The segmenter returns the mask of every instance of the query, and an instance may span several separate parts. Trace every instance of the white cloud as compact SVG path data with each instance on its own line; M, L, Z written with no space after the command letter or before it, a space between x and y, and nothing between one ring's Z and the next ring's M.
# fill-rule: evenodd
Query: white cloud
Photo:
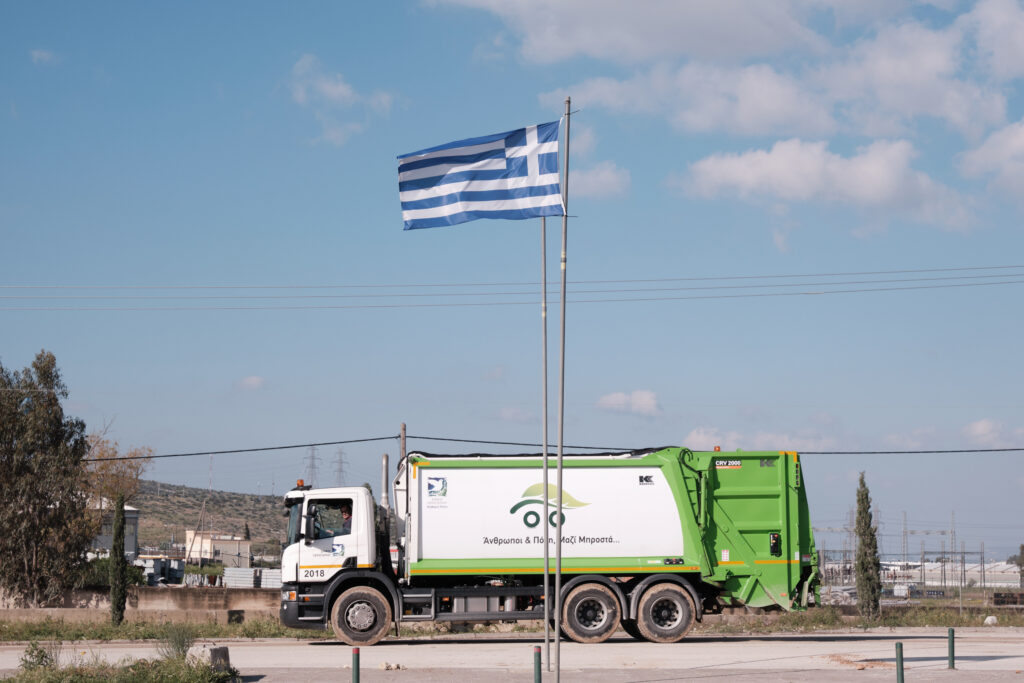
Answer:
M723 431L716 427L699 427L692 430L683 440L682 445L693 450L711 450L716 446L721 447L722 451L749 450L821 451L834 449L837 441L833 438L815 434L802 434L794 435L766 432L757 432L751 435L746 435L733 431Z
M612 161L603 161L583 169L570 170L570 191L574 197L608 198L623 196L628 192L631 182L630 172L626 169L620 168Z
M551 104L562 99L564 92L571 92L575 103L584 107L597 106L621 113L640 113L664 116L679 130L694 132L724 131L742 134L789 133L821 134L833 131L837 126L822 95L811 92L794 77L780 73L770 66L762 64L739 68L691 63L676 69L660 65L627 79L593 78L572 87L540 95L541 102Z
M379 90L366 94L360 93L338 73L327 73L316 56L306 53L292 67L290 86L293 102L310 109L321 126L321 140L339 146L345 143L352 135L362 131L370 114L385 115L390 111L394 98L392 94Z
M770 150L753 150L738 154L715 154L691 164L688 178L669 180L700 197L737 196L744 199L765 198L790 202L823 202L843 204L869 210L899 211L920 222L958 228L966 226L968 217L963 201L955 191L909 166L915 152L908 141L878 141L858 150L857 155L845 157L829 152L824 142L806 142L796 139L776 142Z
M611 393L598 398L597 407L608 411L653 417L662 414L655 392L648 390L636 390L629 393L619 392Z
M497 365L487 370L483 375L483 380L490 382L500 382L505 379L506 371L505 366Z
M994 185L1007 192L1016 200L1024 202L1021 191L1024 186L1024 118L991 134L979 147L965 153L961 160L961 170L967 177L992 176Z
M978 53L990 73L999 80L1010 80L1024 76L1024 8L1018 0L981 0L971 11L960 18L957 23L975 34Z
M1003 122L1007 102L999 91L958 77L963 66L964 34L955 26L942 30L932 30L916 22L881 28L875 37L855 44L845 59L820 67L812 77L844 113L849 122L855 129L872 136L901 134L913 118L924 116L940 118L967 135L979 135L986 127Z
M597 77L541 95L541 103L555 108L569 92L578 105L601 107L618 113L662 116L679 130L690 132L722 131L742 135L784 135L819 136L840 131L884 138L909 134L916 119L937 118L972 139L1005 120L1006 98L997 86L974 76L969 59L973 46L969 37L986 35L980 28L972 34L965 28L971 25L1000 27L1001 33L994 36L993 58L999 65L992 68L1005 76L1024 72L1024 30L1007 30L995 20L959 21L939 31L913 20L885 26L857 42L835 47L819 57L788 68L761 63L742 66L717 64L698 58L676 67L662 61L624 78ZM1024 11L1004 9L1009 26L1024 25ZM990 0L1007 9L1006 0ZM987 49L979 36L977 50Z
M31 60L33 64L42 65L50 65L58 63L59 59L55 53L49 50L41 49L34 49L30 51Z
M238 386L242 389L248 391L257 391L262 389L265 385L265 378L260 376L248 376L239 381Z
M518 407L505 407L500 409L498 417L501 421L521 424L530 423L538 421L537 417L531 412Z
M520 53L525 61L550 63L580 56L630 63L676 56L695 56L738 60L752 56L785 53L801 50L825 50L824 40L802 22L810 9L806 2L779 0L768 2L741 0L719 0L713 3L682 3L677 0L651 0L629 3L618 0L518 0L446 0L448 4L479 8L495 13L522 41Z
M989 448L1007 448L1019 445L1018 441L1024 437L1024 428L1009 428L1001 422L988 418L983 418L966 425L961 431L962 435L971 443L980 447Z

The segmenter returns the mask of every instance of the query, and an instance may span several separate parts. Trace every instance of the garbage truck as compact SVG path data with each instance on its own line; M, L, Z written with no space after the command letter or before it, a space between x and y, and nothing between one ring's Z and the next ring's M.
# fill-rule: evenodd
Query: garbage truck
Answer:
M376 503L368 487L313 488L301 483L284 496L289 528L282 556L281 622L288 627L330 629L348 645L372 645L405 622L481 622L543 619L545 600L553 621L556 599L553 575L544 589L544 526L548 528L550 573L556 572L555 531L561 525L560 627L563 635L577 642L594 643L608 639L620 626L632 637L665 644L682 640L697 620L728 605L794 611L819 603L819 569L799 457L796 452L698 451L673 447L622 452L563 456L561 508L557 508L555 460L551 457L546 490L541 455L435 454L415 451L401 457L395 476ZM384 485L389 469L384 455Z

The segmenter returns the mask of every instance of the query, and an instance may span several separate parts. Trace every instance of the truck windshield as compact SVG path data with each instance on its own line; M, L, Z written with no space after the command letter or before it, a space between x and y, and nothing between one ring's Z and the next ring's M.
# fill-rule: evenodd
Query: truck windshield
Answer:
M285 502L288 507L288 516L287 545L295 544L299 540L302 505L302 498L298 498Z

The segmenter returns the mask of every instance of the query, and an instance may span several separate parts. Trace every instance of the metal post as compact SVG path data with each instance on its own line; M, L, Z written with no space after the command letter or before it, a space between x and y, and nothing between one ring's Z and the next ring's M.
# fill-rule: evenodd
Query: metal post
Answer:
M541 230L542 248L541 252L542 290L541 312L542 320L542 411L542 423L543 485L544 494L542 525L544 530L543 537L544 577L543 581L544 597L544 623L545 669L551 671L550 638L550 566L549 477L548 430L548 351L547 328L547 288L546 265L546 218L541 216Z
M897 683L904 683L903 647L901 642L895 643L896 655Z
M360 651L358 647L354 647L352 650L352 683L359 683L360 679Z
M566 309L567 239L567 206L569 179L570 97L565 98L565 136L562 187L563 215L562 220L561 275L561 322L559 386L557 463L556 539L555 610L555 665L556 683L560 681L561 552L562 530L564 423L565 339Z
M948 669L955 669L955 657L954 634L954 630L951 626L948 630Z
M533 649L534 653L534 683L541 683L542 679L541 658L541 648L535 645Z

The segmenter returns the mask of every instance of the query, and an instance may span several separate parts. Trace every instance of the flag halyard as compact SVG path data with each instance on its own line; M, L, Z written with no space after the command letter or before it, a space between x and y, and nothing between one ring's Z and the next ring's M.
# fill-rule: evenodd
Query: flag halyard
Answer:
M564 214L559 179L558 148L559 122L555 121L497 134L457 141L399 156L399 189L405 230L446 226L483 218L522 219L544 216L560 216Z

